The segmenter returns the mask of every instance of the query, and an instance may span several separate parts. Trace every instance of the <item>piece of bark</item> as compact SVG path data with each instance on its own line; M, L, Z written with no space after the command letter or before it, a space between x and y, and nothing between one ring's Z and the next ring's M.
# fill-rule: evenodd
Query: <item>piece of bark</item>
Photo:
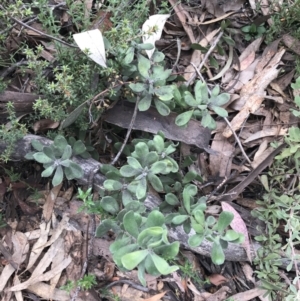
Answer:
M32 112L32 106L35 100L42 96L29 93L23 93L10 91L6 91L2 93L0 93L0 112L1 114L5 113L5 109L8 102L13 102L16 113L20 113L18 115L21 113L23 114Z

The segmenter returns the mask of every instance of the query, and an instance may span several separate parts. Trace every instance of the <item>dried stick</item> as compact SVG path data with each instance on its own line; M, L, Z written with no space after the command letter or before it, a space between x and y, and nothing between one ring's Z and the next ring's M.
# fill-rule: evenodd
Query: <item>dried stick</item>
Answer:
M196 69L196 71L199 75L200 72L198 71L203 67L209 56L213 51L216 46L221 38L223 34L223 31L221 31L211 45L210 49L208 51L205 55L203 59L199 65ZM191 78L184 84L188 87L195 78L196 76L196 73L195 72ZM191 65L192 63L194 67L194 65L192 62Z
M126 145L132 130L136 117L138 109L139 100L140 100L139 96L138 95L136 102L134 110L130 124L128 128L126 136L122 145L119 151L111 163L111 165L114 165L117 161L122 153L125 146Z

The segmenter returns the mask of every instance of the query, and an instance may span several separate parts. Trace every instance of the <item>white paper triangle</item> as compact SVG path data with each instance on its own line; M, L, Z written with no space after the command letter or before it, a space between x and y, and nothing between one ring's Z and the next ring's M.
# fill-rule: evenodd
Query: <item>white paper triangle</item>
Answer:
M143 32L147 32L153 28L154 26L158 27L154 34L153 32L151 35L147 35L147 34L143 36L143 43L151 43L155 48L155 41L159 40L161 37L165 22L171 16L168 14L163 14L165 15L156 14L158 15L153 15L149 17L147 21L143 24L142 28ZM156 49L151 49L153 50L146 50L146 52L149 58L151 58L155 50Z
M94 61L98 64L106 68L106 63L105 48L102 34L100 30L96 29L95 30L91 30L89 31L76 34L72 35L75 41L79 47L83 52L88 49L90 51L89 52L88 56Z

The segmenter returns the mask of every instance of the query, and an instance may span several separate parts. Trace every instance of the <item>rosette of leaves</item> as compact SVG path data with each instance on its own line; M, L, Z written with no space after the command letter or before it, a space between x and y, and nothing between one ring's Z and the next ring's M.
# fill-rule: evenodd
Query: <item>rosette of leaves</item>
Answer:
M133 201L145 199L146 193L149 182L155 190L159 192L164 191L164 181L160 180L161 175L165 175L178 172L179 167L175 160L169 156L177 149L172 142L165 142L162 134L156 134L152 140L135 141L134 149L127 158L128 165L123 166L120 170L110 165L102 165L100 171L107 177L103 184L106 196L102 197L100 203L103 209L111 214L116 214L119 212L121 204L126 205ZM160 177L156 176L160 173Z
M139 111L144 111L148 110L153 102L157 110L162 116L166 116L170 114L170 108L173 109L173 104L171 101L173 98L173 84L167 84L167 81L173 79L171 75L172 71L171 69L165 69L162 64L164 60L165 56L162 52L155 51L150 60L148 59L139 52L137 53L136 71L134 74L134 83L130 83L129 87L135 94L139 95L140 99L138 106ZM127 50L126 59L126 64L132 64L134 57L135 47L131 47Z
M187 124L192 117L194 117L201 120L201 124L205 127L211 129L215 129L216 125L215 120L211 116L209 110L213 110L218 116L223 117L227 117L228 115L227 111L223 108L221 106L225 104L229 101L230 97L229 93L221 93L220 95L220 90L219 86L215 86L211 93L210 97L206 83L200 82L202 81L197 81L194 88L194 95L189 91L184 91L182 96L186 104L190 109L185 112L178 115L175 121L176 125L183 126ZM177 94L179 93L179 90L176 90Z
M73 137L68 138L68 142L72 148L78 148L79 144L82 148L85 147L85 151L84 151L81 153L80 154L81 157L85 159L91 158L91 157L96 160L100 157L99 156L97 152L93 146L89 143L84 143L84 140L82 139L77 140Z
M242 243L244 238L243 235L233 230L227 229L234 217L231 212L222 212L217 220L212 216L205 217L206 203L206 199L204 196L197 200L197 186L188 183L184 188L180 199L175 194L171 193L166 194L165 201L168 205L178 208L178 212L169 214L166 218L166 223L175 226L182 225L185 232L189 234L192 228L195 232L190 236L188 242L191 247L198 247L203 241L205 239L213 242L211 256L213 263L218 264L218 265L224 263L225 257L223 250L228 247L228 242L235 243Z
M124 206L126 206L132 201L136 200L135 194L129 189L128 185L131 179L125 178L121 175L119 170L113 166L108 164L106 165L102 165L100 169L101 173L105 175L106 179L103 184L105 191L105 196L101 198L100 203L101 207L107 212L113 215L117 214L120 210L121 203Z
M146 219L139 211L127 210L118 216L118 220L122 219L120 227L116 226L116 222L103 222L98 228L96 232L96 236L102 236L106 231L111 229L112 226L119 230L119 234L115 242L111 244L110 249L115 262L121 270L132 270L137 267L138 269L138 277L141 283L146 287L145 272L155 276L166 275L172 273L179 268L176 266L170 266L167 261L175 258L179 250L179 242L170 243L167 238L168 232L165 223L164 215L160 212L154 209Z
M132 154L132 156L127 157L127 165L121 166L120 173L123 177L131 179L127 187L131 192L135 193L136 198L140 200L146 197L148 182L158 192L163 192L163 184L157 174L167 174L172 172L173 166L173 162L167 158L161 159L156 151L150 151L148 146L145 142L140 142L135 146L135 150Z
M81 178L83 175L83 171L81 167L76 163L71 160L74 155L79 155L83 154L87 150L81 140L75 142L72 148L64 137L58 134L55 138L52 144L48 146L45 146L37 140L32 140L32 146L38 152L31 152L27 154L25 158L31 160L35 160L43 165L45 169L42 173L42 177L50 177L54 173L52 181L53 186L59 185L63 180L64 175L69 180Z

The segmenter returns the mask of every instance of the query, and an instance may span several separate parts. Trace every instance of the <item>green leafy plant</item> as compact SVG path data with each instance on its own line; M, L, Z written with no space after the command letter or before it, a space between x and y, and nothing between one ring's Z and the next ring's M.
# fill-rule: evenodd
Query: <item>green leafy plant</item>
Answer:
M78 196L77 194L78 199L83 201L83 205L79 208L78 212L80 212L84 211L88 213L101 215L102 218L104 218L108 215L102 208L99 201L94 201L92 192L92 188L89 188L85 191L84 191L80 188L78 188Z
M74 143L72 148L64 137L58 134L50 146L45 146L37 140L33 140L32 143L33 148L37 150L37 152L31 152L26 155L26 159L31 160L33 159L42 164L45 169L42 173L42 177L50 177L53 173L55 171L52 181L53 186L59 185L63 180L64 174L68 180L79 178L83 177L83 172L80 166L76 163L72 161L72 157L76 155L80 155L85 153L86 149L82 141L79 140Z
M68 292L69 294L75 287L75 282L73 281L68 280L66 284L60 287L61 290L64 290Z
M242 32L245 33L244 37L246 41L249 41L253 39L256 39L262 36L266 31L266 29L264 25L262 24L257 26L256 24L250 24L252 25L248 25L241 28Z
M299 255L296 254L295 249L300 239L299 234L300 226L299 219L296 213L300 207L299 183L296 179L299 172L300 144L300 129L297 127L291 127L285 139L287 146L275 160L267 174L261 177L266 192L261 200L257 201L258 207L252 211L252 215L264 222L265 228L259 228L261 235L256 236L255 239L260 242L262 246L257 252L257 256L253 262L257 265L256 272L257 276L262 282L262 286L267 290L269 294L275 298L280 294L282 300L300 300L298 283L299 279L299 271L296 263L300 260ZM282 252L285 252L286 257L291 261L286 268L289 273L292 268L296 268L296 273L295 277L289 286L282 282L279 271L282 261ZM278 228L284 224L284 232L288 235L284 240L278 233ZM300 79L297 79L295 84L291 84L293 89L299 89ZM295 97L295 105L299 108L299 98ZM299 116L298 110L291 110L295 115Z
M205 217L206 203L206 198L204 197L197 198L198 193L196 184L186 184L179 199L174 193L169 193L165 195L165 202L170 206L174 206L178 207L178 213L172 213L166 216L167 222L177 226L182 224L184 231L188 234L192 229L196 232L190 236L188 242L191 247L197 247L206 239L213 242L211 255L212 257L212 261L216 264L222 264L225 260L223 249L227 248L228 242L235 243L242 243L244 239L243 235L232 230L227 229L233 219L233 214L229 212L222 212L217 220L212 216ZM165 203L161 204L164 208Z
M176 149L173 143L165 142L163 136L158 134L154 136L153 140L146 141L136 141L135 148L127 159L127 164L118 169L109 165L102 166L101 171L106 175L107 179L103 184L105 196L101 198L100 205L108 213L117 217L103 220L97 229L96 235L100 237L111 229L117 236L110 249L113 255L114 260L121 269L131 270L137 266L139 273L139 279L145 286L144 271L154 275L167 274L179 267L169 266L168 261L175 258L179 249L179 242L169 243L168 238L168 225L173 227L182 225L187 234L192 230L196 232L189 238L189 244L194 247L200 245L205 238L213 242L212 258L215 263L220 264L224 262L223 248L227 247L228 242L239 243L243 241L243 235L227 229L234 216L228 212L222 212L218 221L212 216L205 218L206 198L198 196L197 186L189 182L202 179L196 172L189 172L182 178L178 172L179 167L171 155ZM143 203L150 185L158 192L165 194L165 200L158 209L154 209L148 214Z
M6 147L6 148L2 153L0 156L0 160L2 160L6 162L9 160L12 153L15 147L16 141L25 136L27 132L26 126L20 122L20 118L17 117L13 103L9 102L8 102L6 106L6 109L8 114L8 118L9 122L6 124L2 124L0 127L0 140L5 143Z
M194 117L201 120L201 124L205 127L212 129L216 128L216 124L214 120L211 116L209 110L213 110L217 115L223 117L227 117L228 115L227 111L223 108L221 106L225 104L229 101L230 97L228 93L220 93L220 89L218 85L211 91L211 95L209 97L209 92L206 83L200 82L202 81L197 81L194 88L194 97L190 91L182 91L182 94L178 88L175 95L178 102L182 102L182 98L183 99L186 112L179 114L174 122L179 126L183 126L187 124L192 117Z
M60 287L60 289L67 291L69 293L77 286L81 287L79 288L85 291L90 289L97 284L95 275L93 275L87 274L89 275L84 275L84 277L75 282L76 281L70 281L69 279L65 285Z
M162 63L165 57L163 53L156 51L151 58L151 61L141 54L141 50L145 49L149 50L154 47L150 44L141 44L128 48L123 62L126 66L130 65L130 69L126 68L127 73L129 69L133 71L134 82L129 84L129 88L140 97L138 107L140 111L144 111L148 110L153 102L159 113L164 116L169 115L171 106L172 109L173 89L173 85L166 82L171 78L172 69L165 69ZM137 56L137 60L133 63L135 47L139 50Z
M84 277L83 278L78 280L77 283L77 284L81 289L85 291L90 289L97 284L95 275L87 274L89 275L84 275Z
M133 202L125 207L117 216L117 221L106 220L98 227L96 235L101 236L105 234L108 229L112 228L118 233L118 237L110 247L114 260L120 269L131 270L138 266L138 277L142 284L146 286L145 272L155 275L166 275L178 269L178 266L169 266L166 260L172 259L178 254L179 248L179 242L169 243L167 236L168 231L165 225L165 219L163 214L157 210L153 210L147 217L142 216L143 211L143 206L139 206L137 202ZM132 208L136 210L129 210Z

